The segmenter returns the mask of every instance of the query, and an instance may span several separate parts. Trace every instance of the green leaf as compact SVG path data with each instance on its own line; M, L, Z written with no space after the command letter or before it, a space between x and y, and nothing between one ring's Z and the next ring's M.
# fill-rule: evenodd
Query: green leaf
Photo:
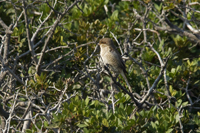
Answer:
M107 119L104 118L102 121L102 124L107 127L109 127L109 123L108 123Z
M176 119L176 123L180 122L179 121L179 117L180 118L178 113L177 112Z
M163 9L166 10L175 8L175 5L172 3L168 4L170 5L164 7Z
M153 122L151 120L151 124L154 129L157 129L157 125Z
M89 130L86 128L83 129L84 133L89 133Z
M32 133L32 132L29 128L28 130L27 128L26 133Z
M162 49L164 43L164 39L162 39L159 45L159 50L163 50Z
M131 114L133 110L132 106L128 106L127 109L127 114Z
M78 124L77 126L81 128L86 127L88 127L88 125L86 124Z
M88 97L87 97L85 101L86 106L88 106L88 104L90 100Z
M104 5L108 4L109 0L104 0Z
M190 67L191 65L191 63L189 59L188 58L187 62Z
M119 12L118 10L115 10L112 15L111 18L111 19L116 20L118 20L118 16Z
M166 133L172 133L173 129L171 128L167 130Z
M180 98L176 103L176 107L179 107L181 105L182 101Z
M176 71L175 67L174 69L173 67L171 70L171 73L175 73Z
M162 8L162 3L159 5L158 5L154 3L155 8L160 12L160 11Z
M48 128L52 128L50 129L54 128L58 128L60 124L60 121L59 123L55 123L51 124L48 126L46 127Z
M44 127L47 127L48 126L48 122L46 120L44 123Z
M200 118L200 112L197 112L197 114Z
M118 125L122 125L122 121L118 118Z
M188 105L188 101L184 102L182 104L183 107Z

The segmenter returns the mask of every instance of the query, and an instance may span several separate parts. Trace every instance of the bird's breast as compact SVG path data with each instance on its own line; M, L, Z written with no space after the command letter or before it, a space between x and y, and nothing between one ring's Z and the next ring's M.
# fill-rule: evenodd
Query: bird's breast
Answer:
M116 52L109 47L103 47L102 49L101 47L101 51L100 54L103 60L104 64L109 64L113 66L113 65L117 65L118 64L117 60L120 60L117 58L119 58Z

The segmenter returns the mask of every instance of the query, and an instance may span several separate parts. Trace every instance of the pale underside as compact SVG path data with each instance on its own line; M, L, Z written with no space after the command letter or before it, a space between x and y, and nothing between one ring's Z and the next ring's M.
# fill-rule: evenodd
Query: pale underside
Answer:
M104 65L107 65L108 64L115 73L121 74L129 88L129 89L132 94L132 90L130 84L129 84L127 79L125 75L125 66L122 59L121 60L121 56L113 49L109 46L105 44L101 44L101 46L100 44L101 50L100 54L102 59L104 63ZM117 58L117 62L116 60Z
M117 73L121 73L121 72L123 69L123 65L121 61L121 58L119 54L113 50L112 49L111 47L105 44L101 44L100 47L101 47L101 51L100 54L105 65L107 65L107 64L111 66L112 70ZM116 59L120 60L117 62Z

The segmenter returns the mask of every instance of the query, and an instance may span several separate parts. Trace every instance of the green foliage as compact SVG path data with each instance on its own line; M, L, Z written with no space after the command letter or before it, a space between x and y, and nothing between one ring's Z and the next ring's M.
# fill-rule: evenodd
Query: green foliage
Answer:
M63 106L62 113L54 114L52 124L46 126L46 128L59 128L63 131L69 132L73 129L79 128L85 132L117 132L121 131L126 132L126 131L135 132L140 132L144 131L151 132L177 132L179 125L179 119L181 119L183 125L191 124L196 125L194 123L199 124L198 116L195 116L193 120L189 118L189 113L186 111L183 118L180 117L176 108L172 104L170 108L162 109L158 107L153 107L149 110L145 111L145 110L139 111L141 112L136 113L136 117L130 118L128 114L129 114L133 111L134 107L131 105L126 104L127 100L123 101L124 97L121 93L115 96L122 99L119 100L115 106L115 113L113 114L112 110L108 110L104 105L98 101L87 98L85 100L81 100L78 96L72 99L70 103L64 103ZM182 103L180 99L177 102L177 106L184 106L188 104ZM186 127L185 131L189 130Z
M37 118L37 127L32 124L26 132L38 132L37 128L48 129L52 132L54 128L59 128L61 132L74 132L78 129L82 132L88 133L99 132L156 132L160 133L165 132L180 132L180 121L181 121L185 132L200 132L200 112L194 108L199 108L199 100L192 106L186 93L186 87L188 87L188 93L193 102L200 97L200 60L199 56L200 50L199 45L195 45L188 37L181 35L171 34L165 31L160 31L156 29L152 23L158 23L163 20L158 17L162 17L161 13L166 13L169 20L175 25L181 29L185 26L180 18L169 11L178 12L177 7L183 3L179 0L174 2L162 1L153 1L147 0L130 2L118 0L84 0L73 7L62 19L56 28L44 53L39 74L36 74L36 65L30 53L19 59L20 63L15 66L15 58L30 50L24 21L24 16L20 18L18 26L14 28L10 41L10 46L13 50L9 52L9 56L13 60L9 60L10 66L15 71L17 76L23 79L27 79L27 88L22 87L17 83L11 86L21 89L20 95L24 95L27 89L29 94L34 96L44 90L44 95L36 97L43 98L46 107L39 99L34 101L44 110L51 107L60 100L61 95L67 84L67 89L63 97L70 97L74 92L78 92L76 96L62 103L58 110L54 111L50 122L44 117L40 116L40 119L47 120L43 123ZM126 63L128 73L127 77L134 91L142 96L147 92L147 78L151 86L155 82L161 70L159 59L155 52L150 49L141 34L142 30L145 31L147 42L151 43L153 47L160 55L164 62L168 56L169 58L166 68L166 74L169 91L176 101L168 103L168 93L165 84L164 78L160 79L153 94L155 105L150 108L139 110L132 118L131 115L135 107L130 96L120 91L114 95L114 100L118 100L113 106L110 99L111 93L106 94L104 101L97 94L102 89L110 91L110 76L104 75L99 76L92 71L100 67L98 57L99 51L95 49L97 43L95 41L103 36L119 40L121 49L125 49L123 44L128 37L131 49L129 55L140 63L148 73L145 75L139 66L130 59ZM51 9L44 1L26 2L30 4L27 10L29 33L31 37L41 23L49 14ZM49 29L55 22L57 18L73 1L67 0L66 4L61 0L57 4L52 14L42 27L37 36L33 42L37 42L41 40L40 44L34 49L37 54L34 58L40 59L44 43L47 36L43 39ZM17 19L15 15L19 16L21 12L21 8L20 2L14 0L10 3L4 2L0 2L0 15L2 20L8 25ZM196 21L200 19L199 13L192 11L185 16L190 20L191 27L199 27L192 21L195 17ZM133 11L134 8L145 20L140 20ZM117 80L124 86L127 85L121 77ZM42 16L32 13L35 11L42 13ZM89 42L95 43L78 47ZM12 3L15 3L17 10L14 9ZM48 5L52 5L54 1L49 1ZM182 116L178 113L182 107ZM18 100L27 101L24 97ZM192 5L198 9L198 5ZM144 22L146 26L146 30L143 26ZM58 61L52 65L53 61ZM181 13L180 17L184 17ZM2 89L3 93L7 93ZM158 26L163 26L159 23ZM97 82L97 85L92 84ZM165 101L166 104L161 104ZM33 115L37 114L34 111ZM105 6L108 8L107 12ZM110 33L111 31L115 36ZM10 108L10 102L8 107ZM64 46L61 48L57 47ZM51 49L58 48L54 50ZM45 51L52 50L48 52Z
M48 78L47 80L47 75L44 73L43 72L40 76L36 74L35 76L36 80L33 80L33 79L29 81L29 84L31 88L32 89L36 91L41 90L46 90L50 84L50 80Z

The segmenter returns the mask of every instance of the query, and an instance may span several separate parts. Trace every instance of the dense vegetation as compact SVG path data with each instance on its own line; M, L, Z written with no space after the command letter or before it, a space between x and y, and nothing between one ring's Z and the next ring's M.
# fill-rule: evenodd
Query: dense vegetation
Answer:
M160 133L165 132L200 132L200 46L200 3L196 0L164 0L162 1L156 0L64 0L0 0L0 111L1 123L0 132L82 132L86 133L109 132L156 132ZM104 37L112 38L114 42L125 62L128 73L127 77L134 93L130 93L122 76L117 78L113 77L113 72L106 68L102 62L99 53L98 40Z

